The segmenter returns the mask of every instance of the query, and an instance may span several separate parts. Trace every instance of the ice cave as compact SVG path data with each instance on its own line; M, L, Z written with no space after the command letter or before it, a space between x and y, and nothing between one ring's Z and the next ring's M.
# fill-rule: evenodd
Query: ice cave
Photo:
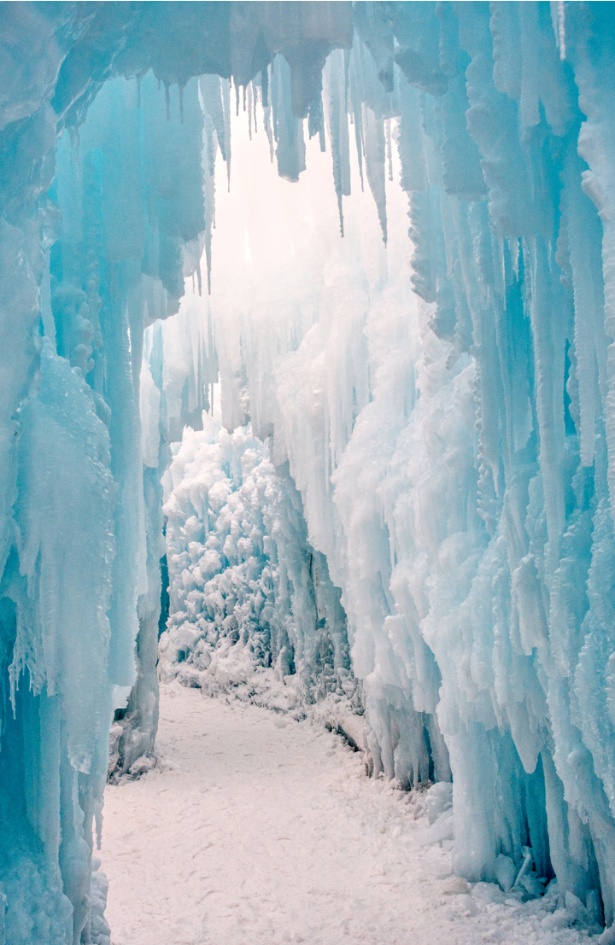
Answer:
M614 943L615 935L615 8L609 2L18 2L0 4L0 945L428 945ZM137 914L111 904L114 891L147 901L146 879L128 835L167 890ZM172 844L191 850L192 873L172 864ZM223 752L232 772L210 813ZM309 833L326 852L303 856ZM277 855L275 879L258 857ZM177 926L164 926L164 912L176 908ZM133 813L115 814L135 796Z

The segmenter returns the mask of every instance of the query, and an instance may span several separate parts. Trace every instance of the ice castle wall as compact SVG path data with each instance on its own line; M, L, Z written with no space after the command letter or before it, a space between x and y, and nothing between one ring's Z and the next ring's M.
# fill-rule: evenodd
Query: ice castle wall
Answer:
M173 312L202 242L211 254L211 165L201 162L202 140L230 155L225 84L188 81L206 73L256 81L272 109L270 132L279 173L294 180L305 164L304 130L328 138L340 220L351 183L349 148L358 146L360 170L375 199L381 234L389 239L385 194L391 118L399 116L403 189L408 193L417 323L379 322L378 307L355 298L340 326L319 310L291 360L260 384L263 348L235 337L239 371L251 376L250 402L300 490L310 543L325 558L348 615L354 672L364 681L372 750L383 770L407 782L446 767L446 744L453 776L457 869L471 879L500 877L532 857L528 893L552 875L594 915L612 922L615 909L613 638L615 440L614 25L610 4L356 4L352 39L351 4L190 4L179 18L173 4L14 4L2 5L3 67L0 100L0 260L2 307L0 684L2 691L0 880L6 902L3 933L10 945L109 940L99 909L102 882L90 886L91 826L100 805L112 708L134 679L134 645L141 640L140 687L131 700L118 757L134 758L151 744L156 710L152 644L158 613L160 508L158 473L164 453L166 391L155 423L159 376L140 382L142 329L146 320ZM243 404L230 384L227 424L242 423ZM143 398L153 419L144 441L138 413ZM270 78L265 67L276 51L286 55ZM299 397L298 379L319 380Z
M0 254L2 274L2 513L0 669L2 698L0 818L2 822L0 935L12 945L110 941L104 918L104 880L91 870L92 824L99 816L108 761L108 732L113 710L135 688L114 735L115 764L123 771L153 745L157 709L155 657L160 602L161 504L160 471L165 463L165 437L205 404L206 356L198 365L177 416L163 397L156 421L156 380L140 382L144 324L176 311L187 273L198 273L202 247L209 249L213 191L207 185L213 147L230 148L215 120L224 114L224 91L216 75L250 78L275 52L301 42L306 53L293 68L293 101L312 100L327 50L352 30L348 4L315 15L314 6L277 15L261 4L249 11L230 4L186 6L178 19L175 4L4 4L2 8L2 92L0 96ZM151 423L142 437L139 402L147 402ZM200 91L192 77L209 74Z
M555 874L562 889L579 898L591 916L613 921L613 845L612 696L613 518L612 514L610 180L613 126L613 25L610 7L590 5L361 5L356 8L353 50L331 54L324 69L324 110L341 226L352 240L345 210L351 175L350 147L359 147L359 170L375 199L382 236L390 241L385 195L391 118L397 117L402 186L408 197L415 301L404 325L402 296L383 301L377 282L357 276L368 264L359 251L352 289L334 271L335 253L323 249L322 278L292 277L293 259L277 259L280 277L261 271L267 292L228 305L217 338L227 426L257 419L255 428L274 435L274 459L288 464L302 497L311 544L325 555L348 617L354 672L362 679L374 765L407 784L450 766L453 774L457 869L468 878L503 882L527 864L522 878L528 894L538 893ZM277 144L278 169L294 178L305 162L305 145L294 125L289 132L293 158ZM285 98L273 100L273 130L284 127ZM284 312L287 334L272 324L283 310L279 282L293 302Z
M90 911L91 823L100 811L108 761L108 732L113 710L135 683L135 642L140 659L137 683L116 745L118 766L126 770L139 755L151 753L157 714L155 655L159 611L162 516L158 456L142 456L139 413L141 352L144 323L173 311L183 290L184 247L206 230L201 183L202 114L195 81L183 90L183 124L176 95L173 115L154 79L146 76L140 87L121 78L106 83L92 104L77 140L64 133L57 150L54 181L45 200L40 309L31 329L31 374L28 394L16 410L17 478L3 581L3 674L8 672L5 708L8 746L12 729L32 754L23 773L3 741L3 786L21 782L25 797L21 819L11 802L3 812L16 836L8 851L23 851L6 864L7 938L9 942L77 941L94 936ZM36 853L55 880L41 894L40 883L23 883L24 870L36 871ZM105 923L95 918L97 940L105 940ZM37 744L43 764L36 764Z
M403 185L409 194L416 291L433 306L432 327L448 354L438 386L449 389L451 398L430 416L424 392L398 450L406 458L401 491L389 474L387 503L396 560L408 569L398 585L435 659L441 677L437 717L452 758L457 868L470 878L492 878L499 854L520 862L520 846L532 846L538 877L553 867L561 883L594 909L600 888L607 920L612 921L613 792L610 765L602 748L613 736L609 712L612 592L612 465L608 226L604 166L596 157L607 153L612 132L613 25L608 7L506 5L445 8L429 21L422 5L405 7L393 27L401 47L394 55L410 86L399 80ZM465 128L454 116L465 112ZM455 444L465 426L465 443Z

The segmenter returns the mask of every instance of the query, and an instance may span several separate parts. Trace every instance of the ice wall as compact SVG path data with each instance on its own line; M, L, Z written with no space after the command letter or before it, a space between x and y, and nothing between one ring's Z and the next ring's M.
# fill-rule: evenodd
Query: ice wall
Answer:
M0 612L0 786L0 937L13 945L110 941L103 915L105 883L96 872L91 882L92 822L99 817L108 756L108 734L113 708L130 698L114 731L114 763L123 772L152 747L157 709L155 662L160 602L161 506L160 472L166 461L165 439L206 404L207 354L187 376L179 405L163 389L163 371L140 379L144 325L177 310L187 272L198 282L201 248L209 249L213 217L212 162L217 146L229 157L231 143L223 137L229 98L217 75L250 78L278 51L302 47L291 69L292 102L304 109L319 89L320 67L330 46L351 35L350 5L292 7L275 16L267 5L193 4L178 17L176 4L53 4L5 3L1 5L0 182L0 244L3 396L0 405L3 480ZM149 423L143 432L139 415L141 403Z
M274 708L300 711L317 702L330 724L339 726L357 701L356 683L351 672L346 622L337 591L329 579L325 557L309 547L301 499L286 469L272 465L270 443L255 439L248 426L228 433L212 415L205 415L202 432L186 428L165 479L170 605L170 618L160 643L161 674L166 678L179 678L184 685L199 686L212 694L225 691Z
M142 754L151 754L158 706L155 655L160 603L161 495L158 448L141 449L139 409L143 325L173 312L183 291L184 248L206 231L201 160L203 121L196 80L183 90L181 109L177 93L169 104L153 77L147 75L140 83L117 79L105 83L75 138L66 133L59 140L54 179L46 199L39 323L32 328L35 378L18 414L16 488L3 581L3 674L8 673L5 695L5 735L0 756L7 795L26 789L19 808L10 807L12 848L23 852L6 863L7 935L8 942L63 942L106 933L103 919L90 916L91 818L99 817L108 761L108 734L113 708L123 705L135 681L135 642L139 659L136 683L115 746L117 765L125 771ZM40 859L54 880L23 883L27 870L35 875ZM19 761L19 740L26 751Z
M613 863L612 664L613 571L610 184L613 131L613 16L607 4L438 5L420 4L357 4L353 49L331 54L324 69L323 102L337 208L346 248L333 245L304 207L295 229L246 197L246 290L236 273L221 305L216 338L221 371L224 420L230 428L251 417L256 431L274 437L274 461L287 461L302 498L311 545L324 554L348 616L353 670L363 682L369 737L376 767L406 783L453 770L457 870L471 879L498 880L506 889L520 872L526 895L539 893L555 875L562 891L580 900L589 918L614 919ZM409 209L414 301L394 277L393 206L386 190L393 127ZM273 99L273 130L285 129L293 160L277 141L277 168L291 178L312 161L301 131L284 123L284 95ZM365 177L378 213L362 246L347 194ZM389 273L379 277L375 243L378 225L388 243ZM265 248L273 243L275 264L265 262Z
M608 353L610 349L608 236L601 168L596 159L613 127L603 108L612 98L612 12L603 6L502 5L443 8L438 18L421 5L405 7L392 27L402 47L394 55L409 85L400 77L402 184L410 195L415 289L432 307L431 323L440 347L440 378L434 376L392 458L405 463L400 484L389 473L385 506L400 576L398 601L432 651L441 677L437 715L450 752L454 783L457 867L470 878L493 877L504 855L519 863L521 846L531 846L538 878L555 869L559 882L595 910L601 893L607 921L613 920L613 775L602 746L611 741L610 694L612 579L611 409ZM443 398L431 417L427 401Z

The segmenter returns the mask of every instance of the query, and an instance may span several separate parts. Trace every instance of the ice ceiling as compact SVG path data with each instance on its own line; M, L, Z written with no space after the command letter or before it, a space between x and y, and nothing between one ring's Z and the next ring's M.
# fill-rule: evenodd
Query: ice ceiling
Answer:
M340 691L363 710L373 768L406 784L453 775L456 869L470 880L498 881L505 889L522 875L527 895L538 895L553 878L590 921L612 923L615 911L615 73L615 14L607 3L16 3L1 3L0 168L0 506L2 517L0 552L0 933L10 945L108 943L102 878L92 859L92 825L100 816L113 710L135 686L114 732L114 763L120 772L153 750L163 517L161 476L171 461L169 446L207 405L208 387L220 376L226 427L252 422L253 433L210 433L174 461L189 487L167 507L177 561L171 567L173 608L164 660L200 671L199 618L213 604L203 591L208 580L224 598L222 558L256 593L244 600L245 635L257 634L269 662L300 678L304 698ZM308 137L326 147L335 195L332 214L289 220L278 264L254 275L268 221L251 211L247 244L216 268L215 159L220 154L233 178L231 114L244 104L270 142L280 176L295 181L305 169ZM231 316L217 327L179 306L186 275L208 284L211 261ZM411 234L404 251L399 214L386 217L389 169L400 175ZM367 227L348 196L369 188L376 208ZM253 259L251 289L232 292L245 255Z

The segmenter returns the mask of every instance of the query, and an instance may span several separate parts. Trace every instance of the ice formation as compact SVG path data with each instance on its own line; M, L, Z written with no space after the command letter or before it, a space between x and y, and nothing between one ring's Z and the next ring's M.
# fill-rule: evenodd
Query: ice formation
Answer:
M551 879L593 921L615 919L615 545L613 511L615 488L615 15L608 3L229 3L219 4L2 4L0 115L1 431L2 585L0 595L0 935L11 945L110 941L102 914L105 881L92 868L92 823L99 818L112 713L114 766L126 772L152 751L157 711L155 657L160 613L163 474L185 423L197 423L220 371L223 422L230 431L251 421L253 433L196 433L172 460L188 471L190 450L229 495L219 508L245 501L245 536L233 535L218 571L203 572L203 560L229 538L222 520L204 520L212 486L189 473L183 507L170 495L173 607L199 620L205 578L220 586L233 575L248 621L241 629L250 648L262 629L255 598L273 606L261 663L282 659L287 642L312 694L315 669L329 667L342 686L349 668L360 683L373 768L404 783L453 776L456 867L461 874L538 894ZM282 177L292 182L326 159L330 175L303 204L288 195L283 213L259 207L257 180L233 212L245 216L242 240L226 247L214 227L215 159L219 151L233 192L238 160L231 139L231 112L244 108ZM228 593L208 628L182 654L220 650ZM184 294L184 277L212 290L211 308ZM233 438L236 468L223 471L219 454ZM310 553L318 563L319 578L300 576ZM314 643L320 633L334 652L324 660ZM187 570L187 594L178 597L173 582ZM169 632L191 632L175 612ZM373 203L353 199L364 184Z
M205 415L202 431L187 429L167 475L168 500L164 505L169 569L170 616L160 644L161 670L166 678L178 677L184 684L202 687L212 693L231 688L243 697L283 711L329 699L328 711L338 727L342 724L337 705L342 701L346 710L357 703L356 682L351 672L345 616L340 604L340 592L330 581L324 556L309 546L301 499L286 468L272 465L269 444L256 439L247 427L228 433L217 420Z

